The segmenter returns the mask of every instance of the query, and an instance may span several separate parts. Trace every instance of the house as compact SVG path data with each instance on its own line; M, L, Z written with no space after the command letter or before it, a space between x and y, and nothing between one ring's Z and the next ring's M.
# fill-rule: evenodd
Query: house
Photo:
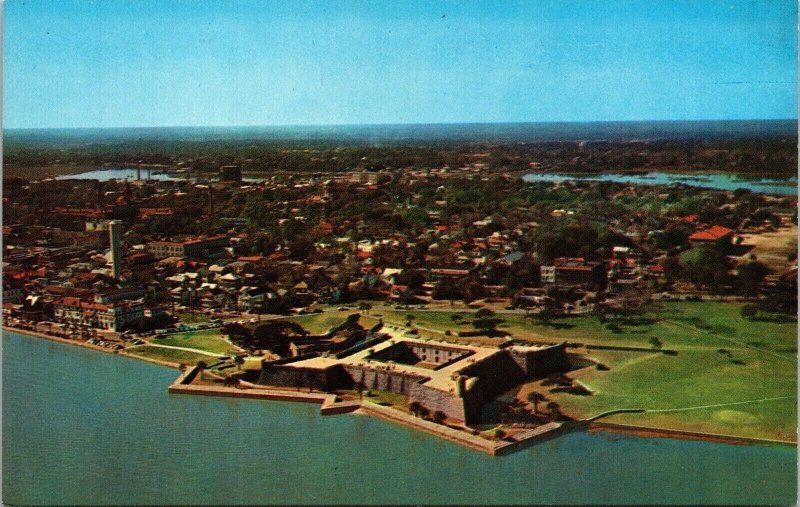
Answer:
M734 231L731 229L723 226L715 225L708 228L699 229L689 236L689 241L693 246L712 245L718 247L725 248L731 245L733 239Z

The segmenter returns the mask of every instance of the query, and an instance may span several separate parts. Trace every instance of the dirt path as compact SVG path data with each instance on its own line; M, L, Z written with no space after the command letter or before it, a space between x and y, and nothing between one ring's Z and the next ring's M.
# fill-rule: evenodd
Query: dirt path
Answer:
M747 348L766 354L773 356L781 360L786 361L791 363L795 363L795 358L786 356L766 349L760 348L720 334L698 328L694 326L668 319L664 321L685 329L690 329L705 333L716 338L736 344L742 347Z
M677 408L667 409L648 409L644 411L645 413L678 412L696 410L741 405L774 401L792 399L797 399L796 395L791 396L764 398L744 401L716 404Z
M169 349L179 350L191 352L214 357L216 358L227 354L222 353L214 353L204 350L192 348L165 345L148 342L146 345L136 345L128 347L126 350L130 351L140 347L147 346Z

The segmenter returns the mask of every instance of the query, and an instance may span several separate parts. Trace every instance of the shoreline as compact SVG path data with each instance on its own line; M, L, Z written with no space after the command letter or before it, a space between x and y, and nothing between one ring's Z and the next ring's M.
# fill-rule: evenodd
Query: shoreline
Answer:
M198 368L194 366L185 369L168 388L170 392L188 394L318 403L322 414L329 415L345 413L366 414L413 429L422 431L455 443L493 455L509 452L518 447L539 439L579 428L591 433L607 432L646 438L666 438L704 441L732 445L776 445L798 447L798 442L780 440L689 431L685 430L593 421L568 421L543 433L536 433L536 429L522 440L496 444L483 438L471 435L450 435L447 430L462 433L457 430L428 421L415 419L402 413L385 412L391 409L369 403L336 401L336 394L324 393L296 393L273 390L266 387L240 389L227 387L189 385L184 383ZM112 354L180 370L181 364L133 355L122 351L115 351L84 342L58 337L37 331L4 326L3 330L23 335Z
M7 331L23 335L47 340L73 346L81 347L110 354L129 358L163 366L173 369L180 369L181 364L157 359L134 355L124 350L121 351L111 350L101 346L92 344L86 342L64 338L37 331L9 326L3 326L3 331Z
M666 438L702 441L734 445L778 445L792 447L797 447L799 443L791 441L772 439L740 436L700 432L626 424L601 422L588 422L587 431L591 433L603 432L630 435L645 438Z

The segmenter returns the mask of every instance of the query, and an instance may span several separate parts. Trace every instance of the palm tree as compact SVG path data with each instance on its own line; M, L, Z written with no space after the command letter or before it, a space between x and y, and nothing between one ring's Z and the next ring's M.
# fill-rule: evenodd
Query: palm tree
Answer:
M560 411L560 407L558 403L552 401L547 404L547 408L550 413L550 417L554 420L557 420L560 416L561 415Z
M359 381L355 383L354 388L358 392L359 396L359 399L362 400L363 398L363 392L366 388L366 386L363 381Z
M534 413L538 413L538 404L540 401L544 401L545 397L541 394L537 392L530 392L527 397L529 402L533 403L534 407Z

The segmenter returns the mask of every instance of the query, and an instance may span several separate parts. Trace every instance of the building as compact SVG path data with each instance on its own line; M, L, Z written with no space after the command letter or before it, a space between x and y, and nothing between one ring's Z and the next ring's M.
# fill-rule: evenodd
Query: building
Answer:
M144 307L142 303L129 302L107 303L87 302L75 297L64 297L53 301L53 307L54 317L57 322L64 324L72 324L114 331L118 331L124 326L144 316Z
M326 391L355 388L384 390L407 396L410 403L416 402L431 412L440 411L450 418L468 423L478 422L483 406L510 389L529 379L544 377L553 372L563 372L569 370L569 360L566 353L566 344L545 347L517 346L498 348L470 345L457 345L429 340L424 341L405 338L392 340L389 333L377 336L334 355L309 357L308 355L263 363L259 384L289 387L306 387Z
M554 265L541 265L540 268L540 279L542 284L554 284L556 280L556 270Z
M723 248L730 246L732 242L734 233L732 229L723 226L715 225L708 228L699 229L689 236L689 242L694 246L711 245Z
M605 264L601 262L587 261L582 258L559 258L554 261L553 265L544 265L540 267L540 279L543 284L553 284L563 286L580 286L593 289L601 289L605 287L606 281L606 275Z
M147 246L148 250L155 258L160 259L171 257L192 258L201 259L218 257L225 253L225 248L229 246L229 237L224 235L210 237L190 239L185 241L151 241Z
M109 238L111 253L111 265L112 277L115 279L119 279L121 275L122 261L121 245L122 227L122 222L118 220L113 220L108 223L109 234Z
M242 182L242 174L241 167L237 165L227 165L221 167L219 173L219 177L220 181L227 182Z
M113 303L121 301L141 299L145 296L145 291L142 287L134 286L130 286L128 287L109 289L97 293L94 298L95 302L104 304Z

